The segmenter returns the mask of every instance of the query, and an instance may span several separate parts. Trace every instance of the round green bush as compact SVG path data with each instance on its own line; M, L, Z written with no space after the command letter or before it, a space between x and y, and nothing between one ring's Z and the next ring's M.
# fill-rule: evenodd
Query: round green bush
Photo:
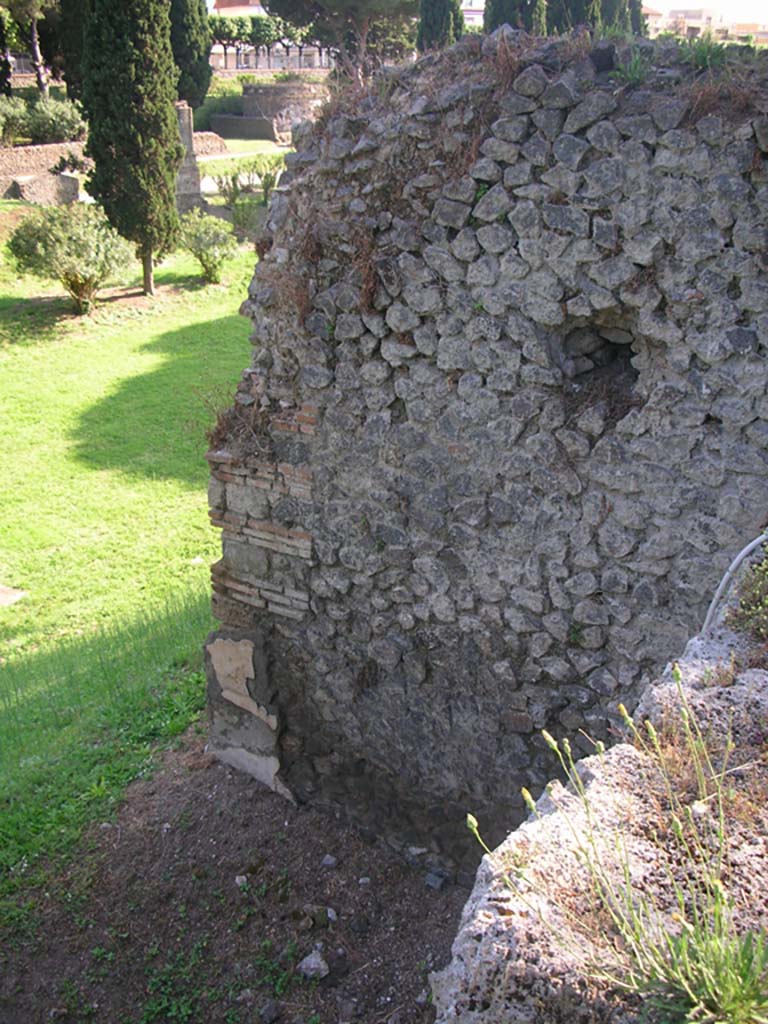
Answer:
M64 99L60 100L49 97L42 97L28 109L24 133L30 137L33 143L47 143L73 141L84 138L86 125L79 108L71 101Z
M206 215L196 208L185 215L181 221L182 229L181 244L199 263L202 269L204 280L209 283L219 283L221 279L221 270L226 259L231 258L237 250L237 243L228 224L217 217Z
M0 96L0 139L3 145L12 146L18 137L26 133L27 111L27 106L21 98Z
M73 299L78 313L87 313L98 290L129 263L134 255L132 246L113 229L99 206L75 203L67 206L39 209L24 219L9 238L8 247L20 271L59 281Z

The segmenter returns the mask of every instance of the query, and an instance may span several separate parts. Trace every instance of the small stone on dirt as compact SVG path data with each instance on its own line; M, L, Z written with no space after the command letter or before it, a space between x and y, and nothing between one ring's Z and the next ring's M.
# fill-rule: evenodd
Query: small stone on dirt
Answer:
M275 999L268 999L259 1010L259 1018L262 1024L273 1024L279 1019L281 1012L280 1004Z
M336 867L338 863L337 858L330 854L326 854L323 858L321 862L321 867L328 869L332 869Z
M315 950L302 960L297 966L298 973L303 977L309 980L320 979L324 978L330 973L330 969L327 963L318 951Z

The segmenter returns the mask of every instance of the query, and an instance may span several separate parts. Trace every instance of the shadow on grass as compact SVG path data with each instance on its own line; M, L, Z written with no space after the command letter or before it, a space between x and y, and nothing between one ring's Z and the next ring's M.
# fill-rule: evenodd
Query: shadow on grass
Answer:
M95 470L117 470L129 476L179 480L193 488L204 488L208 469L203 458L207 445L205 434L215 419L216 411L228 405L242 370L247 364L250 352L246 324L235 314L165 333L143 345L139 351L165 355L164 363L148 372L123 379L115 391L88 408L80 418L71 436L75 443L74 455L82 464Z
M69 841L95 812L108 814L121 788L141 771L155 747L183 732L205 704L201 648L213 623L208 592L197 588L128 622L4 663L0 677L0 896L11 868L42 852L50 853Z
M75 319L76 315L72 301L68 296L45 296L23 299L13 296L0 296L0 345L25 345L36 344L53 336L57 327L64 321Z

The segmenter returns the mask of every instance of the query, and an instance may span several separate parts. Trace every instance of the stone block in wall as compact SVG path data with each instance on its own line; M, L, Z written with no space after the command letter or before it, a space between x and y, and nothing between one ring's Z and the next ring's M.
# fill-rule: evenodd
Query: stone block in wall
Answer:
M52 174L47 172L39 175L27 175L15 177L7 188L4 194L6 198L16 199L42 206L52 206L69 204L77 201L79 194L79 180L75 175L67 174Z
M206 644L206 665L209 682L210 748L220 760L246 772L283 796L291 798L291 793L279 777L280 763L278 746L279 718L275 710L254 700L248 687L249 682L255 682L254 659L256 655L254 640L216 637Z

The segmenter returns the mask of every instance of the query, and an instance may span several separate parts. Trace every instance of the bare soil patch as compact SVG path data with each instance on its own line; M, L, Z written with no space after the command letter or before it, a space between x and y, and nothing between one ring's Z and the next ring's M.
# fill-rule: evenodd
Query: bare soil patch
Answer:
M427 996L427 973L446 963L467 891L450 884L438 891L426 885L424 872L409 866L390 851L320 810L293 806L253 780L218 763L204 751L203 737L189 737L180 749L165 755L159 772L131 785L114 822L95 824L76 855L65 867L49 866L45 887L19 895L19 906L32 901L13 934L0 936L0 1021L4 1024L32 1024L45 1021L166 1022L317 1024L357 1021L367 1024L426 1024L435 1018ZM325 979L302 980L296 965L316 949L330 970ZM337 860L335 866L323 866L327 854Z

